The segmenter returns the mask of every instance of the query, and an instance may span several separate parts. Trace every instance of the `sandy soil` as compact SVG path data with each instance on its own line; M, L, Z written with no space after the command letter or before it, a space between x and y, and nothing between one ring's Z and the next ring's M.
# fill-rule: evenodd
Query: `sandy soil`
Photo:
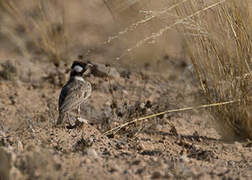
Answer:
M245 142L239 142L227 143L222 141L210 123L207 113L200 111L168 114L142 123L134 124L117 132L114 136L104 136L103 132L122 123L143 115L150 114L164 110L182 107L193 101L192 88L185 88L186 80L174 74L174 68L179 75L184 71L184 62L176 60L173 66L164 74L157 73L146 69L140 73L122 68L115 70L111 77L92 75L87 79L93 84L94 90L89 102L81 106L82 116L90 122L74 129L58 128L54 126L57 115L57 101L61 85L69 75L61 72L49 63L41 64L41 68L33 72L17 71L11 60L0 65L13 69L13 73L1 71L0 96L1 100L0 107L1 126L0 137L1 146L0 156L6 159L0 167L0 173L3 179L10 175L10 179L126 179L230 179L250 179L252 174L251 143ZM36 79L24 80L27 73L39 73ZM8 73L7 79L2 75Z

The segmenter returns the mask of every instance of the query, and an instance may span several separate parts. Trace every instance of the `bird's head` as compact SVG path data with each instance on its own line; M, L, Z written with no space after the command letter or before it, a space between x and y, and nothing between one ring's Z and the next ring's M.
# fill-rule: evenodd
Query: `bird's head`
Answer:
M86 63L81 61L74 61L71 67L71 76L85 76L91 73L93 65L89 62Z

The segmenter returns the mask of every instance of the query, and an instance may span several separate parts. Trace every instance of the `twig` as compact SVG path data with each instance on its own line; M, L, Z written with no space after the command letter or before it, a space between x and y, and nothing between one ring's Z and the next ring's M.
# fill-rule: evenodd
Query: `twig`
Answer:
M141 121L155 117L165 114L171 113L174 112L182 112L191 110L207 108L212 107L220 106L230 104L236 103L241 101L239 98L238 100L234 100L223 102L215 103L211 104L199 105L201 106L188 107L177 109L169 110L154 114L139 118L133 120L116 127L111 129L103 134L103 135L107 135L112 134L115 130L116 132L125 127L133 123Z

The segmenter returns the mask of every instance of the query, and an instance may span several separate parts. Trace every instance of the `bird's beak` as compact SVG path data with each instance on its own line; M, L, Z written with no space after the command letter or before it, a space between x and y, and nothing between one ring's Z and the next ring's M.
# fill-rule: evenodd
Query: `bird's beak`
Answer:
M92 68L94 65L90 63L87 64L88 68Z
M83 76L89 75L92 71L92 68L95 66L93 64L89 63L87 65L87 69L83 74Z

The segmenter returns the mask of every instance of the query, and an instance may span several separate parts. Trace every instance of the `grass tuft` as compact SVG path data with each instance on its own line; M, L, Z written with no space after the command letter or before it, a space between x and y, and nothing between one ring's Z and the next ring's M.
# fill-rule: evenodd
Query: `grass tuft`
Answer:
M209 111L214 120L218 131L225 140L239 140L252 139L251 98L251 78L252 56L251 52L252 28L252 20L250 10L249 1L230 0L223 3L213 8L209 11L203 11L197 16L191 17L184 25L178 28L184 35L187 52L196 72L199 81L201 85L202 101L212 104L212 103L229 101L234 100L239 100L239 103L225 105L214 108L210 108ZM197 2L192 0L183 7L177 8L178 15L187 17L191 14L209 5L203 1Z
M252 34L252 20L250 12L251 6L248 0L243 1L235 0L228 1L224 0L207 1L201 0L190 0L186 1L174 1L174 8L176 13L175 19L172 23L168 23L163 27L157 31L139 41L133 46L129 48L123 53L119 59L126 54L148 42L157 39L169 30L176 28L183 34L183 46L194 67L199 84L201 88L200 95L201 104L205 104L196 108L207 108L218 131L225 140L239 140L252 139L252 118L251 112L252 108L251 99L252 58L251 51L252 47L251 42ZM116 127L105 133L106 134L116 132L122 128L136 122L145 120L159 115L160 113L136 119ZM195 109L194 107L180 109L161 112L161 114ZM158 12L158 17L161 19L167 16L168 10ZM155 17L152 11L150 11L151 17Z
M64 60L67 55L67 40L64 16L64 5L60 6L58 5L59 8L52 8L58 4L56 0L52 1L46 0L40 0L32 2L27 6L18 1L14 0L10 0L8 1L0 1L0 18L4 20L2 22L2 26L0 30L0 34L7 38L11 46L15 46L18 51L24 56L29 58L37 54L46 56L48 60L54 62L52 63L58 64L60 60Z

